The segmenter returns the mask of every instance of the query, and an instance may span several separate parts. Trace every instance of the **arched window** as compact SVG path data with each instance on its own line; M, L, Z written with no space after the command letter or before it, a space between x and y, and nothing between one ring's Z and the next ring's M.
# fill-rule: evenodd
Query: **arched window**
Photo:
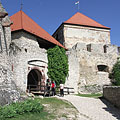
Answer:
M109 72L109 67L105 65L97 65L98 71L105 72Z

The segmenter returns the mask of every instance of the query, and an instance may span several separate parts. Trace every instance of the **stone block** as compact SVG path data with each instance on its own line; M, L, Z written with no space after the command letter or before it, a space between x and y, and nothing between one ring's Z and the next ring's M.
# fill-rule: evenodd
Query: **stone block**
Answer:
M3 105L10 104L10 103L18 101L20 99L20 95L18 91L14 90L11 90L3 88L3 90L0 90L0 105Z

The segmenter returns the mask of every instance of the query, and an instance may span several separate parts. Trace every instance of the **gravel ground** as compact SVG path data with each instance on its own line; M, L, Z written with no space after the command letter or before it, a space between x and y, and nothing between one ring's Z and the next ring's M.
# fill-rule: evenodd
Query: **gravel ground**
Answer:
M79 112L79 120L120 120L120 110L116 108L108 102L106 100L102 99L97 99L93 98L83 97L72 95L67 95L63 97L59 97L62 99L64 99L70 102L76 107Z

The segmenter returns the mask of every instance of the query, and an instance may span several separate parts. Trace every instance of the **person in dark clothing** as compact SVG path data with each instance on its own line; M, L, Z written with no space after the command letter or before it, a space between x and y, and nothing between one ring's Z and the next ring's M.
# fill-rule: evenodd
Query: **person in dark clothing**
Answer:
M50 95L50 90L51 84L50 79L47 79L46 87L47 87L48 94Z

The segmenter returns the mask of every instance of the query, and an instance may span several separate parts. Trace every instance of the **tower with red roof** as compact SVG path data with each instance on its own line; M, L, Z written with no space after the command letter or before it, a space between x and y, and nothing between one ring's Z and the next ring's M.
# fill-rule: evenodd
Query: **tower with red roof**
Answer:
M53 37L59 41L62 45L68 49L67 53L68 57L69 65L69 75L66 81L65 85L71 87L73 87L76 93L78 92L89 93L97 92L101 92L104 85L108 85L111 83L109 77L109 73L112 69L113 66L117 60L118 55L119 57L118 47L114 45L111 45L110 36L110 28L103 25L90 18L83 14L79 12L77 12L77 13L67 20L68 21L63 22L53 35Z
M12 64L12 68L14 75L15 82L18 88L23 91L30 90L30 89L39 87L40 89L40 85L45 85L46 79L48 78L47 75L47 62L48 64L47 55L47 49L51 48L57 45L60 47L66 48L61 44L47 32L34 21L26 14L21 10L20 11L11 16L10 18L13 23L11 26L12 37L11 48L12 49L13 47L13 49L10 53L12 57L11 58L13 63Z
M67 48L72 48L75 44L79 42L88 44L91 43L97 43L106 44L110 44L110 28L103 25L97 22L81 13L78 12L69 19L61 24L61 25L56 31L53 35L54 39L55 38L62 44Z

